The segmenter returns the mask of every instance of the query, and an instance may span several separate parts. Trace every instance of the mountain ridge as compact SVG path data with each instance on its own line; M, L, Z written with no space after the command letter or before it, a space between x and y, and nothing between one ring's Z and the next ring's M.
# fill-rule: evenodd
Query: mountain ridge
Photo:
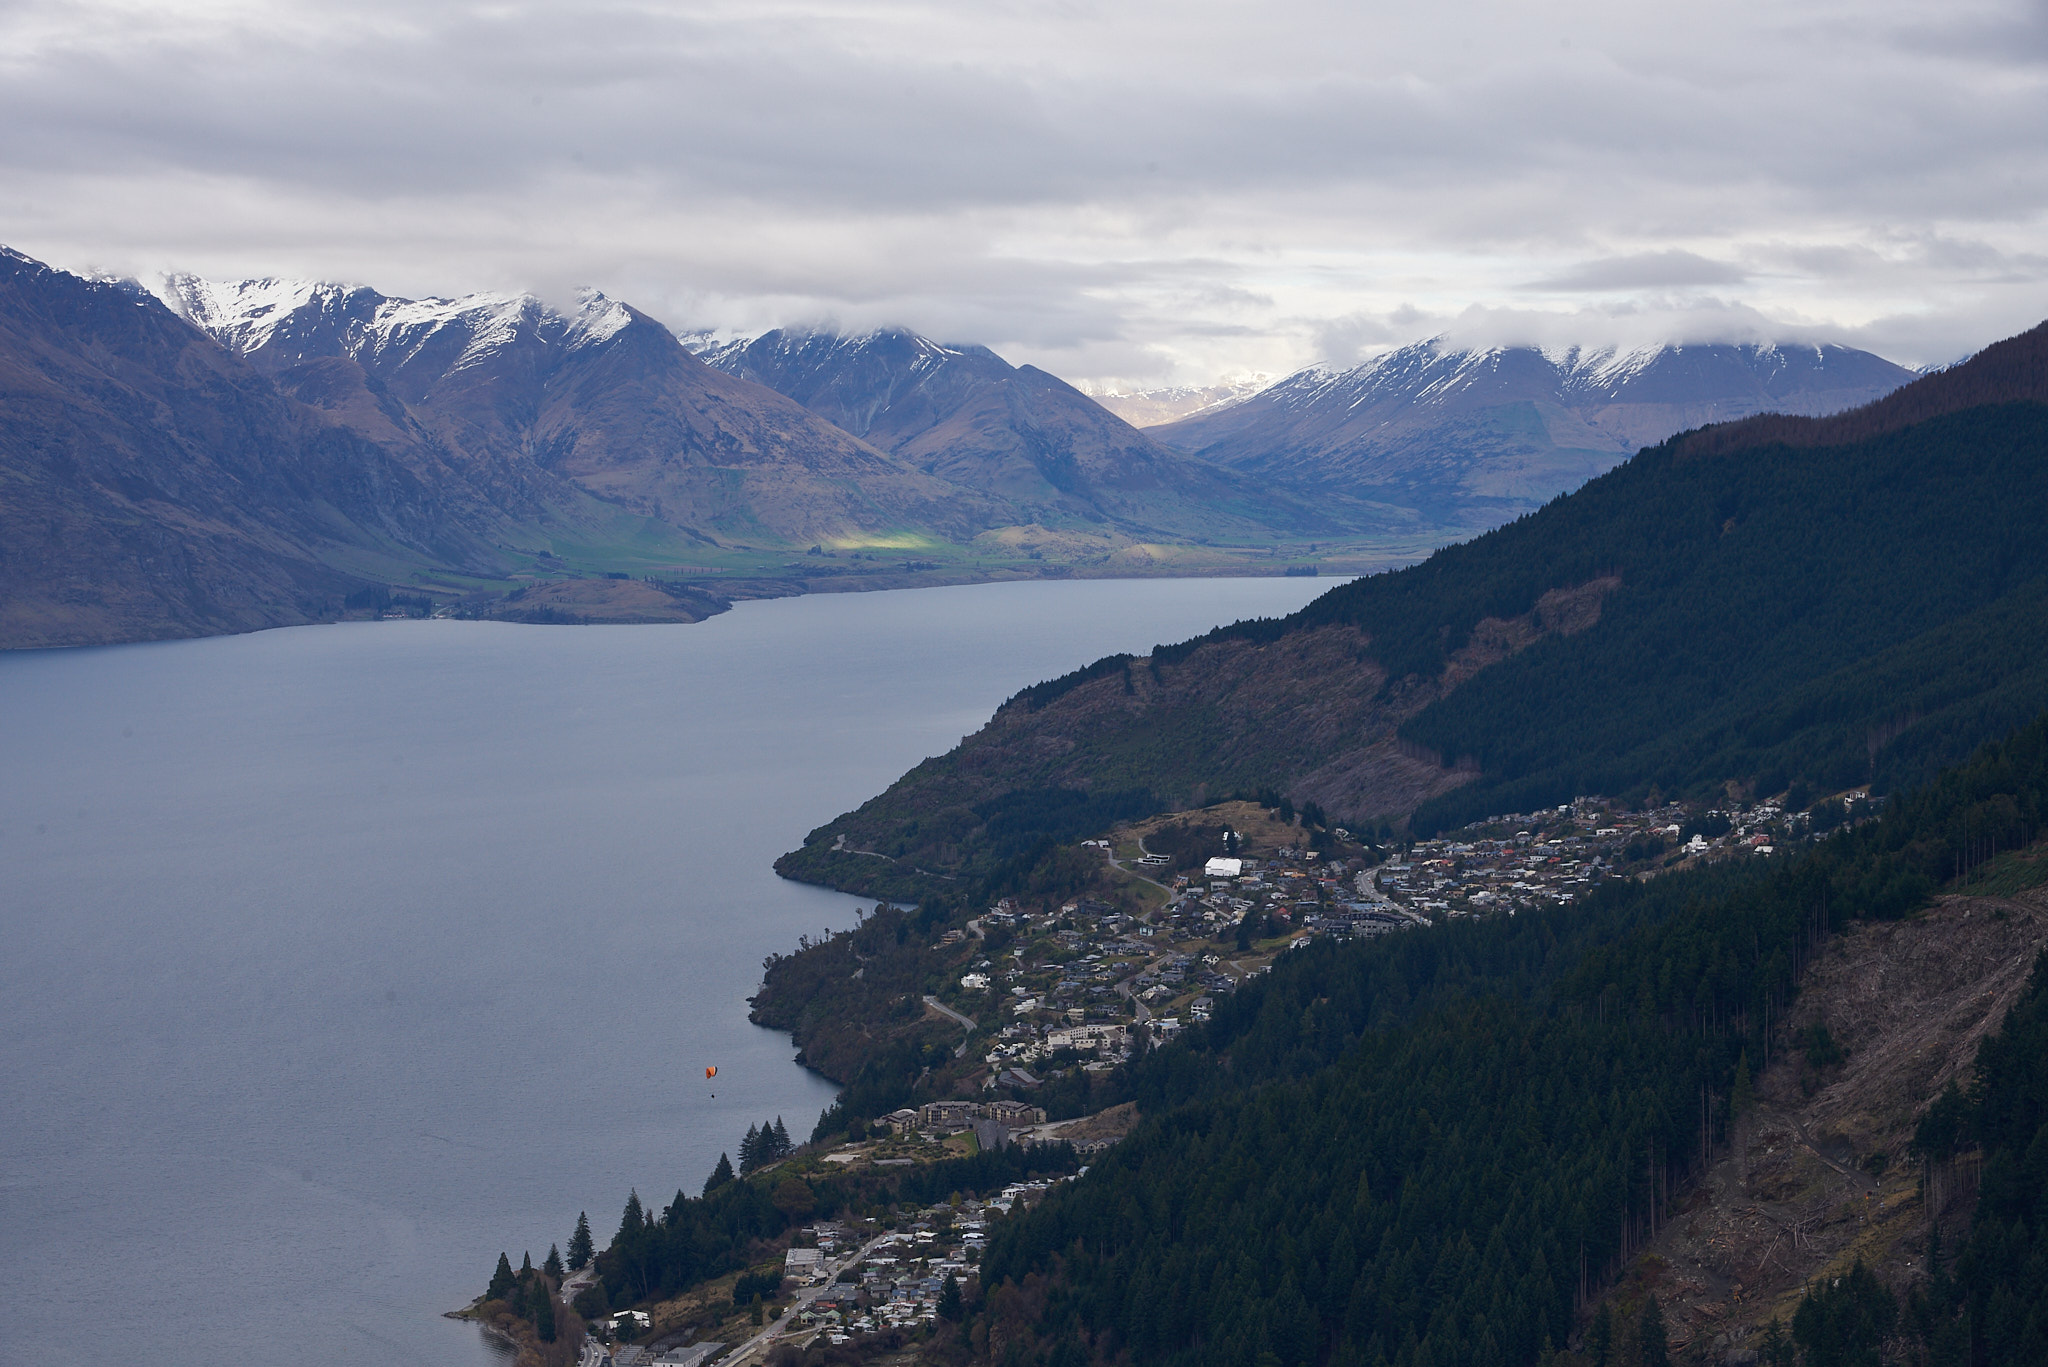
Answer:
M1851 408L1913 380L1913 373L1878 357L1839 346L1735 345L1619 347L1456 347L1440 336L1395 349L1356 367L1311 366L1221 410L1149 430L1163 442L1235 469L1327 485L1339 485L1449 521L1494 523L1531 509L1679 431L1774 409L1809 415Z
M1013 366L987 347L943 345L905 328L884 328L849 336L827 331L778 329L706 351L709 364L781 392L834 424L873 442L928 473L1012 505L1018 521L1054 527L1109 527L1130 536L1273 538L1278 534L1337 535L1378 519L1403 520L1392 510L1357 506L1351 498L1325 508L1172 450L1124 421L1063 380L1033 366Z
M767 389L734 381L691 354L667 328L630 306L586 290L571 313L558 312L531 295L471 295L459 299L395 300L362 286L271 280L217 283L176 276L165 283L196 324L267 372L287 379L307 363L347 359L384 386L453 447L499 469L530 463L609 503L714 537L775 536L791 542L930 524L952 534L967 533L977 520L975 503Z
M1269 786L1345 821L1414 820L1429 829L1596 793L1629 798L1735 780L1766 794L1804 777L1831 791L1862 783L1899 786L2028 719L2048 690L2048 554L2034 530L2048 515L2048 328L2037 329L1938 375L1825 431L1875 429L1848 444L1797 447L1682 433L1538 511L1409 568L1350 582L1286 619L1235 624L1141 657L1116 657L1020 693L954 751L926 761L868 803L820 828L777 866L787 874L850 889L883 876L879 862L831 856L836 840L937 872L985 872L990 813L1123 796L1122 806L1167 810Z

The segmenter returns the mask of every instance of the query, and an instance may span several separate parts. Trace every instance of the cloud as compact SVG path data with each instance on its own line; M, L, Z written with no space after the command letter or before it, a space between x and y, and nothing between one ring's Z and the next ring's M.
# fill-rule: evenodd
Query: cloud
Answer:
M1523 286L1533 292L1627 292L1640 290L1740 284L1748 277L1740 268L1680 248L1593 260L1581 263L1559 274Z
M2040 255L2048 203L2048 53L2039 6L1963 0L1932 34L1917 0L1744 0L1679 10L1583 0L1569 10L1493 0L1422 7L1285 0L1254 8L1221 0L596 0L592 3L254 0L17 0L0 8L1 240L66 266L351 276L398 294L595 284L679 325L755 328L819 318L907 324L1086 380L1116 372L1195 381L1397 342L1467 313L1508 316L1551 293L1566 320L1709 321L1937 346L2048 313Z

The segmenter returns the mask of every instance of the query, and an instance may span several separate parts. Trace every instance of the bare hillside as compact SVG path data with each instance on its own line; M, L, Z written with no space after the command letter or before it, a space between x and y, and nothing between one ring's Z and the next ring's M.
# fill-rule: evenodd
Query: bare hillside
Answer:
M1900 1291L1921 1275L1930 1215L1908 1147L1920 1114L1951 1078L1966 1076L1982 1038L2002 1022L2048 937L2048 893L2033 891L2014 898L1946 897L1924 914L1899 923L1862 923L1836 940L1815 966L1778 1041L1779 1053L1757 1078L1755 1107L1738 1123L1732 1153L1718 1162L1615 1293L1624 1306L1653 1290L1665 1307L1674 1349L1698 1344L1704 1361L1744 1361L1754 1335L1774 1315L1786 1322L1811 1279L1844 1271L1859 1257ZM1816 1024L1824 1025L1844 1057L1816 1070L1797 1041ZM1967 1192L1941 1192L1945 1242L1952 1249L1968 1214Z

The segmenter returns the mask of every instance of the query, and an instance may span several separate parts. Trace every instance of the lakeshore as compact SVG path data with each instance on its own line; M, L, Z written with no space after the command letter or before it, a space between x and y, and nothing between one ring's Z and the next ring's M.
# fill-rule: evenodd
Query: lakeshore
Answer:
M748 602L699 626L554 632L483 622L372 623L0 658L0 752L16 781L0 799L0 863L9 881L5 1093L14 1099L0 1212L18 1233L13 1337L26 1353L76 1346L75 1287L106 1287L87 1340L165 1339L172 1367L199 1367L235 1350L257 1304L302 1326L279 1360L289 1367L340 1367L376 1351L452 1364L497 1364L475 1329L439 1315L471 1298L506 1241L530 1238L536 1264L585 1207L602 1226L626 1191L692 1187L750 1123L780 1115L805 1132L838 1089L793 1062L788 1037L744 1020L762 956L853 921L855 899L774 878L769 864L808 829L979 724L1021 678L1051 677L1103 653L1296 607L1329 581L1273 578L1020 584ZM158 1275L161 1259L194 1247L214 1251L174 1287ZM700 1076L720 1064L715 1100Z

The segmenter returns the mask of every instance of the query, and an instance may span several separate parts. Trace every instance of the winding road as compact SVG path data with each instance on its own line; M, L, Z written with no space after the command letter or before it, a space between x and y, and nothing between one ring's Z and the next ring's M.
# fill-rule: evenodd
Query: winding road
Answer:
M973 1032L979 1028L978 1023L958 1012L946 1006L934 996L928 994L923 997L924 1003L930 1008L962 1025L968 1033L956 1050L955 1057L964 1056Z

